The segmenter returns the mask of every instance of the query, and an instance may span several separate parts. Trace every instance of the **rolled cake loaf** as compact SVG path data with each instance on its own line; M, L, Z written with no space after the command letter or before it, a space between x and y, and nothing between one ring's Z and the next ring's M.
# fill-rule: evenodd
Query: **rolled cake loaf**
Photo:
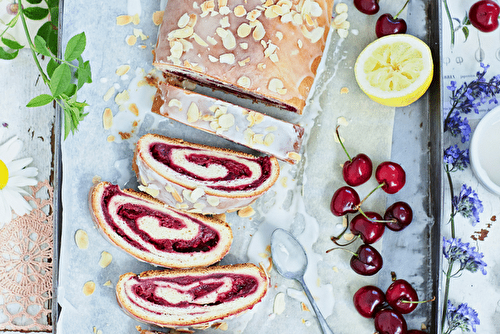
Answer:
M276 158L267 156L259 157L227 149L217 148L153 134L146 134L137 141L133 162L133 168L141 184L140 189L171 206L188 211L209 214L217 214L235 210L248 206L272 186L276 181L279 175L279 164Z
M101 182L92 188L89 195L92 216L100 232L115 245L140 260L161 266L172 268L189 268L214 264L223 258L229 250L233 239L231 228L223 221L203 215L176 210L153 198L147 194L128 189L120 190L118 186L105 182Z
M281 160L293 163L300 161L300 151L304 129L298 125L280 120L261 113L243 108L239 106L197 93L191 92L167 83L160 83L152 107L152 111L169 118L193 127L222 137L237 143L274 156Z
M272 104L287 110L302 113L324 51L329 30L334 0L209 0L205 1L177 0L168 0L155 49L154 66L167 73L189 78L206 85Z
M254 307L266 294L268 286L268 281L264 271L253 264L241 264L182 270L147 271L140 274L128 273L121 276L116 286L117 301L127 314L141 321L163 327L174 327L198 325L237 315Z

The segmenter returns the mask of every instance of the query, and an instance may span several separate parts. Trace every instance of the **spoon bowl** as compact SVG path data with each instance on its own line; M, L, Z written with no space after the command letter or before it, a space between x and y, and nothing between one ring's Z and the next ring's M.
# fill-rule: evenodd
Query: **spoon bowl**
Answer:
M304 276L308 263L307 257L305 251L297 239L291 233L279 228L272 233L271 240L271 253L274 266L278 272L284 277L288 279L293 279L297 281L301 284L308 299L318 319L321 328L324 334L333 334L312 296L304 280Z

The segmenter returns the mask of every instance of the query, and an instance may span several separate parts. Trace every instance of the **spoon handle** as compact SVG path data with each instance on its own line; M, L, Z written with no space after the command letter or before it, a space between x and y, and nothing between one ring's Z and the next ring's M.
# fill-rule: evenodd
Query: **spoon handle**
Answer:
M328 325L320 310L315 301L308 288L303 279L299 280L299 281L303 287L303 289L306 295L309 300L312 307L315 312L321 328L323 333L324 334L333 334L333 332Z

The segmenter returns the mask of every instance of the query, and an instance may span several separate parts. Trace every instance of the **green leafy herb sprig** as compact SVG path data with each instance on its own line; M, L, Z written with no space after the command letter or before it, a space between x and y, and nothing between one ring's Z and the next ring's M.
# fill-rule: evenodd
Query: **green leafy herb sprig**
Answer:
M64 138L66 139L70 132L74 133L77 129L79 124L88 113L84 113L84 108L88 105L85 101L81 102L77 101L77 92L86 83L92 83L90 61L84 61L81 56L86 46L86 37L84 32L70 38L64 50L63 59L58 58L58 30L59 0L26 0L32 6L24 8L22 4L23 0L18 0L17 12L13 19L6 25L6 29L0 32L0 37L5 47L0 47L0 59L15 59L20 51L24 46L12 39L5 37L6 32L15 26L20 19L32 54L43 81L49 88L51 94L40 94L27 103L27 107L37 107L46 105L54 101L60 106L64 113ZM48 18L47 22L42 25L37 32L36 36L32 39L27 26L27 20L41 20ZM38 58L39 55L50 58L44 71ZM47 8L38 5L42 4L42 1L46 4Z

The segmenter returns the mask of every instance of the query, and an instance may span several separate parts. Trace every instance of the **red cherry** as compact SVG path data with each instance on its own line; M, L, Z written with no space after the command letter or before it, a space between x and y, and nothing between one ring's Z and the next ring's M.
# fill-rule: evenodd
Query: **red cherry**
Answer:
M488 0L482 0L473 4L470 9L468 16L469 20L474 27L483 32L491 32L498 28L499 23L498 20L500 12L500 6L496 2Z
M405 202L400 201L394 203L390 206L387 209L384 216L384 220L390 221L395 219L395 222L390 222L386 224L388 229L395 231L399 231L405 228L412 222L413 214L411 207Z
M379 4L379 0L354 0L353 2L355 7L361 12L365 14L370 15L376 14L379 10L380 9Z
M372 163L371 159L365 154L361 153L356 156L351 160L346 161L343 166L343 177L345 181L348 185L353 187L358 186L364 183L370 179L373 170Z
M381 309L386 300L384 292L379 288L375 286L369 285L361 288L354 294L353 299L354 305L359 314L367 318L374 318L376 313Z
M351 231L355 235L359 235L365 244L370 244L374 243L380 239L385 231L385 227L383 223L370 221L362 214L357 214L351 221L349 226ZM365 212L365 215L371 219L379 221L383 219L378 213L374 212Z
M360 201L359 195L357 193L354 189L348 186L343 186L336 191L333 196L330 204L331 212L336 216L342 216L348 213L353 213L357 212L357 206L359 205Z
M403 316L396 311L389 309L385 309L378 312L375 317L375 328L379 334L407 334L407 324Z
M405 173L403 169L399 164L392 162L387 161L380 164L377 168L375 174L376 179L379 184L383 184L382 188L385 192L389 194L393 194L397 192L404 186L406 181L406 177Z
M404 19L398 18L394 18L391 14L387 13L380 16L376 22L375 29L376 34L378 38L389 35L396 34L402 34L406 33L407 29L407 25Z
M351 268L357 273L364 276L370 276L375 274L381 269L383 265L383 261L382 257L378 251L373 247L369 245L363 244L357 249L356 254L351 257L350 264Z
M407 314L413 311L417 307L418 303L418 297L417 293L410 283L405 280L401 279L397 279L390 285L386 292L386 298L389 305L395 310L402 314Z

